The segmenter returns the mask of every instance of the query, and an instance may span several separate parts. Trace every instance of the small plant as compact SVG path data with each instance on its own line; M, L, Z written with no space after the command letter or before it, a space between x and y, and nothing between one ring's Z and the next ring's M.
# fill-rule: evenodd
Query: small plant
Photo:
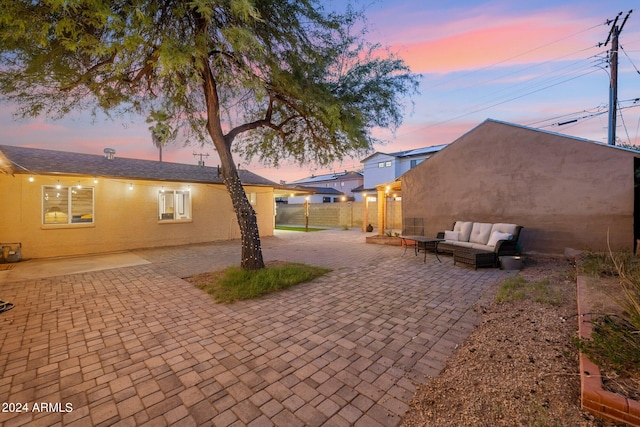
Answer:
M392 231L390 230L388 231L386 231L385 234L387 237L392 237Z
M636 257L629 253L606 254L596 254L590 253L585 256L582 261L581 271L585 274L592 274L597 277L602 276L619 276L622 293L609 295L624 310L621 316L607 314L592 320L593 328L590 339L576 339L575 342L579 350L588 355L595 363L619 373L632 371L636 373L640 372L640 266Z
M504 303L527 299L531 299L539 303L557 306L563 303L562 295L556 290L553 287L548 279L544 279L533 283L529 282L520 276L514 276L502 283L496 295L495 300L498 303Z
M350 228L349 226L345 224L345 225L342 226L342 227L344 231L348 231Z
M508 279L502 283L496 295L495 300L498 303L502 303L525 299L526 295L524 291L524 288L528 282L520 276L516 276Z
M593 327L590 339L576 339L575 343L580 351L584 353L597 364L601 367L610 369L618 373L637 371L640 367L640 336L636 328L622 317L608 315L604 315L592 321Z
M586 276L597 277L619 276L619 270L616 266L616 264L620 265L623 270L633 266L637 266L637 262L633 254L626 252L620 252L616 254L603 252L586 252L581 257L578 266L579 273Z

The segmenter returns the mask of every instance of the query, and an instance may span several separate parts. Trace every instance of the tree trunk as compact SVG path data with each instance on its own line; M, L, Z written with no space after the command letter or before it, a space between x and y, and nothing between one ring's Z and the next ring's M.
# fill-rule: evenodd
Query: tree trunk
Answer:
M232 138L224 135L221 124L219 108L219 101L216 83L209 67L208 60L204 57L202 73L207 115L207 130L219 155L221 163L221 171L224 182L231 199L241 233L242 250L241 267L248 270L255 270L264 268L262 253L256 214L247 197L243 187L231 152Z
M230 195L241 233L242 250L241 267L248 270L255 270L264 268L264 264L262 253L256 214L247 197L241 182L230 152L223 156L218 149L221 160L221 165L222 173L225 185ZM227 159L226 163L223 158Z

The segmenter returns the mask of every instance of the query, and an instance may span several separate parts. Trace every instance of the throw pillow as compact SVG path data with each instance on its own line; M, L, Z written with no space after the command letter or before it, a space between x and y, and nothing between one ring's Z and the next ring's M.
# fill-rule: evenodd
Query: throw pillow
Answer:
M459 241L460 233L460 232L448 230L447 229L444 233L444 236L445 240L458 241Z
M494 231L491 236L487 244L488 246L492 246L495 247L498 241L503 240L510 240L512 236L511 234L507 233L503 233L498 231Z

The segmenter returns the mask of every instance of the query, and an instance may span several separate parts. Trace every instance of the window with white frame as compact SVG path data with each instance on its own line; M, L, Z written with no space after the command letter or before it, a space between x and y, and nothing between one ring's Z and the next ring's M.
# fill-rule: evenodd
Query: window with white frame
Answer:
M162 221L174 221L191 219L191 204L190 191L186 190L160 190L158 194L158 219Z
M90 187L84 187L80 185L74 186L65 186L58 185L54 186L43 186L42 219L42 223L46 225L59 224L90 223L94 223L94 188Z

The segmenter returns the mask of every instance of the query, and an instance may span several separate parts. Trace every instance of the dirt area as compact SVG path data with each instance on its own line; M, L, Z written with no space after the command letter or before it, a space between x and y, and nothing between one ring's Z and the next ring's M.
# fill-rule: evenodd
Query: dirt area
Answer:
M562 296L562 303L558 305L534 302L530 299L500 304L494 303L475 307L482 315L481 324L458 349L441 374L426 384L420 386L403 421L404 426L612 426L580 410L580 382L577 351L570 340L577 335L577 321L575 267L566 259L546 257L529 257L520 275L528 281L533 282L548 278L552 288Z

